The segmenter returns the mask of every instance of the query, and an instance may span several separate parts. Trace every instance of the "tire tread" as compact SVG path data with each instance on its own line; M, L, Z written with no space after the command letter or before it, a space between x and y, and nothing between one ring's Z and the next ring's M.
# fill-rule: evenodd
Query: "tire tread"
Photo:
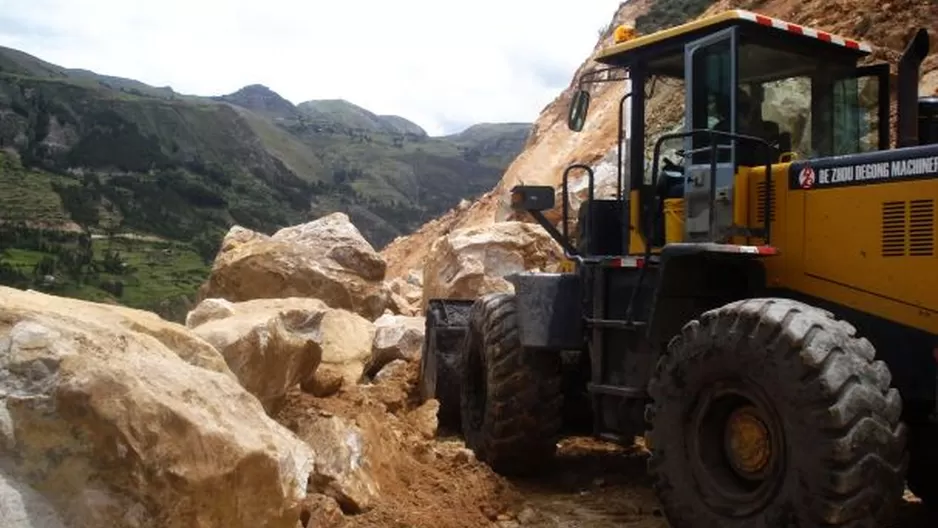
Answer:
M703 314L683 327L680 334L672 339L656 365L649 388L652 400L647 415L652 421L661 414L660 406L667 403L668 384L714 353L718 345L749 354L771 354L795 365L803 374L796 381L808 406L803 411L817 426L812 432L824 464L817 474L824 478L801 482L800 497L817 497L801 509L796 525L803 526L815 523L825 526L878 526L880 521L890 516L902 493L907 460L905 452L907 429L899 420L902 405L897 389L890 387L891 379L887 366L875 357L875 350L868 340L857 336L854 326L835 319L831 313L789 299L749 299L731 303ZM680 494L669 480L682 476L665 473L667 458L672 454L653 450L648 464L660 496L674 527L693 526L700 511L693 500ZM661 436L675 432L655 430L653 423L650 435L653 447L660 444Z
M464 353L484 353L488 388L485 416L480 431L466 431L467 442L479 458L500 474L527 474L542 468L544 462L553 456L561 426L563 400L560 355L547 352L534 352L526 350L521 346L514 294L495 293L483 296L473 306L470 316L470 332ZM476 390L469 386L468 377L463 377L464 390ZM463 422L464 432L469 426L468 421ZM463 408L462 416L469 416L468 412ZM462 397L464 406L468 400Z

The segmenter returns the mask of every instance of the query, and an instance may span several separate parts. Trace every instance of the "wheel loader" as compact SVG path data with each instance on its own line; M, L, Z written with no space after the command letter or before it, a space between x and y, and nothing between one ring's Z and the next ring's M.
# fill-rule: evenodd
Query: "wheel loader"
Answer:
M938 504L938 429L936 422L938 342L938 254L935 249L938 190L938 99L919 96L920 65L930 49L926 30L914 31L892 77L889 64L867 64L871 48L862 42L743 10L731 10L643 36L628 28L616 29L615 42L593 57L603 68L582 75L571 99L568 126L575 134L588 126L591 100L619 114L616 187L600 197L591 167L573 164L562 174L559 227L546 220L557 201L554 187L520 185L512 189L512 206L538 222L563 248L569 266L557 273L527 272L509 276L514 292L486 294L477 299L432 299L420 374L423 397L439 397L441 426L455 425L477 457L502 475L518 475L547 468L570 416L568 402L583 400L593 436L629 445L644 435L650 453L648 467L665 515L672 527L880 526L895 510L906 485L928 505ZM570 233L570 176L578 172L588 179L587 198L576 212L575 233ZM594 89L601 82L625 86L619 94ZM668 111L678 116L670 128L660 120ZM893 94L898 115L890 123Z

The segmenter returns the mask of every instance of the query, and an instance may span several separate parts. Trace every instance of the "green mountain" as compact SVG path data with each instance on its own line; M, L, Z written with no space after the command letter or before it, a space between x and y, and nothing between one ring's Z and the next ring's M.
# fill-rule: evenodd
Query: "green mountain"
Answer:
M169 87L153 87L140 82L54 65L16 50L0 47L0 152L27 175L43 174L43 192L59 196L60 209L50 213L48 199L42 211L1 207L0 220L14 221L13 212L27 220L65 218L94 231L114 230L151 234L175 241L216 240L232 223L267 232L332 211L346 211L373 244L380 247L460 202L489 190L523 146L530 124L481 125L452 136L431 137L419 126L399 116L378 115L344 100L308 101L295 106L265 86L253 84L229 95L208 97L179 94ZM8 195L0 193L0 206Z
M380 116L344 100L319 100L300 103L296 108L302 116L300 120L312 125L337 128L337 130L376 134L387 134L399 136L412 136L416 138L424 138L428 137L427 133L419 126L399 116Z
M530 125L481 125L451 136L431 137L419 126L400 116L378 115L344 100L307 101L296 106L263 85L249 85L229 95L207 97L179 94L169 87L153 87L137 81L57 66L16 50L0 47L0 284L147 309L178 322L183 319L208 271L223 234L234 223L267 233L335 211L345 211L376 248L411 231L460 202L491 189L524 144Z
M527 142L531 129L531 125L526 123L485 123L474 125L460 133L444 137L449 141L467 153L467 159L478 161L494 165L507 167L524 148Z

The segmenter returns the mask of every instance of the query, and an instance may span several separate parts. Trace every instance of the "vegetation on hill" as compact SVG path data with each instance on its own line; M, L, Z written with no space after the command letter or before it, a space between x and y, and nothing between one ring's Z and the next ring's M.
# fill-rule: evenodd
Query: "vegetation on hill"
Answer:
M0 223L0 284L98 302L117 303L154 312L169 320L182 322L194 303L194 293L208 276L210 264L189 244L124 236L105 237L92 235L86 232L72 232L37 228L24 223Z
M525 123L501 123L497 124L484 123L474 125L459 133L445 137L465 153L465 158L469 161L476 161L498 167L509 165L518 153L524 149L532 126Z
M352 131L362 133L380 133L398 136L409 136L413 139L427 137L427 133L419 126L399 116L380 116L347 101L340 100L327 100L309 101L301 103L296 107L306 125L316 125L334 129L338 131Z

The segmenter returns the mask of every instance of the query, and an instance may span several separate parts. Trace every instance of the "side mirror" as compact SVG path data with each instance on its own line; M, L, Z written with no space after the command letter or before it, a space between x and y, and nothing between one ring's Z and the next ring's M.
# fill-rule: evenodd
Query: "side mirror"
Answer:
M574 93L569 109L568 120L568 128L573 131L577 132L581 131L584 125L590 102L591 97L588 91L581 88Z
M552 209L555 203L555 189L551 186L534 186L518 185L511 189L511 205L513 210L530 211L542 211Z

